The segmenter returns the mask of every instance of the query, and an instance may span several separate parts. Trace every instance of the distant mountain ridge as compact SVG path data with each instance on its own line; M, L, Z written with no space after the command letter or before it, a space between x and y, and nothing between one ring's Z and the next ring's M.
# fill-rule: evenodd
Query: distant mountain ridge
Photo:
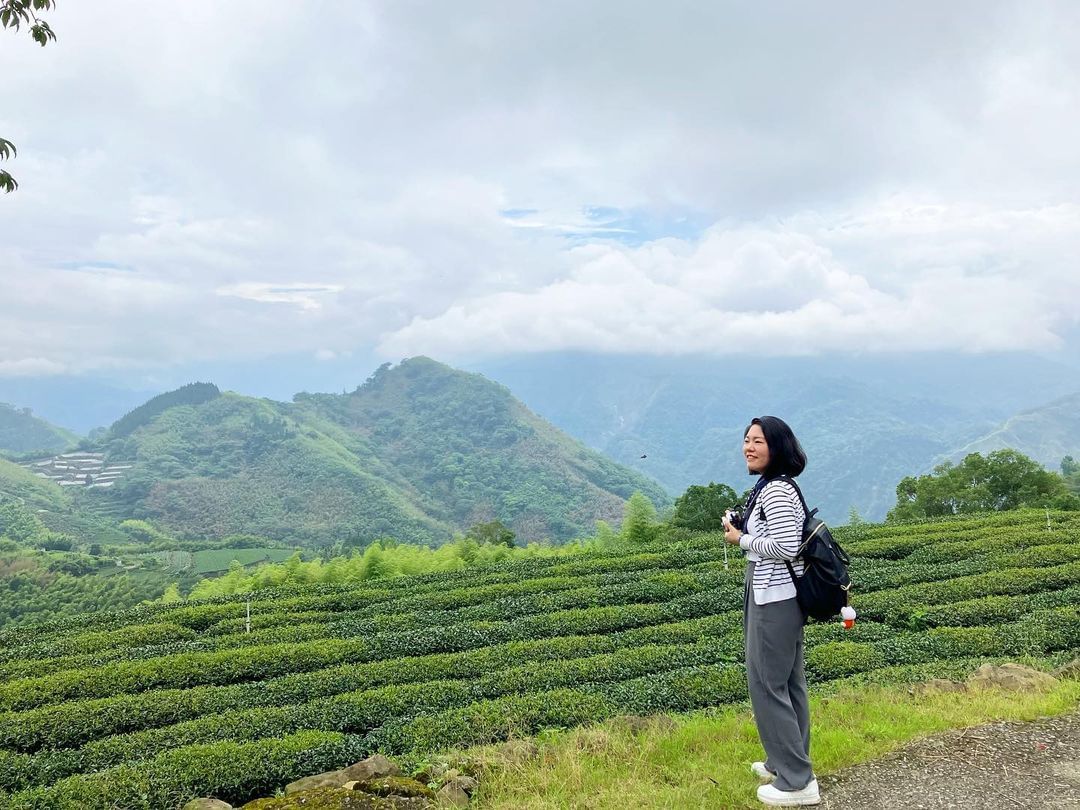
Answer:
M93 494L182 535L213 537L236 533L252 533L309 545L337 541L363 543L381 537L436 543L473 524L498 518L525 540L564 540L594 531L596 520L620 521L625 500L638 489L662 506L671 500L658 484L601 456L533 414L501 385L421 357L383 366L351 394L298 394L290 404L191 387L150 401L170 405L135 409L136 419L119 420L99 443L89 443L112 463L121 460L134 466L107 492Z
M473 366L505 384L529 406L561 428L623 464L650 474L675 495L694 483L723 482L741 490L750 484L741 457L741 433L751 417L770 413L788 420L805 446L810 462L801 480L806 497L831 521L844 522L853 506L864 519L881 520L896 501L895 487L904 476L927 472L954 449L978 439L1014 413L1080 389L1080 376L1075 369L1026 357L963 356L876 358L688 357L615 357L566 353L496 360ZM1003 386L1001 381L1021 379L1024 386Z
M960 461L969 453L979 452L983 454L1005 448L1015 449L1034 459L1049 469L1059 470L1061 461L1065 456L1080 458L1080 392L1059 399L1042 406L1022 411L990 431L948 454L947 460Z
M58 452L73 446L79 440L75 434L63 428L58 427L34 415L29 408L17 408L9 404L0 402L0 450L15 454L23 454L33 452L51 453Z

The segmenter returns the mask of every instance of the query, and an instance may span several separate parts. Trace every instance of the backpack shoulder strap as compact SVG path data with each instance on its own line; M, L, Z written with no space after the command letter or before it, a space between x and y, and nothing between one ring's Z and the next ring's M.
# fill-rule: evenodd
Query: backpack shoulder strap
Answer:
M807 519L812 515L799 486L791 476L785 475L781 475L771 480L780 480L785 481L793 487L797 495L804 510L804 514ZM817 512L816 508L813 512Z

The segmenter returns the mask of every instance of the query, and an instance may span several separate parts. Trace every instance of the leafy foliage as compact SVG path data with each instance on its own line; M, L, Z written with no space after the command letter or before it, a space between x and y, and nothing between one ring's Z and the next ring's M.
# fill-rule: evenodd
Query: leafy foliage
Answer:
M1039 507L1080 509L1080 498L1069 492L1062 476L1044 469L1033 460L1014 450L998 450L983 456L978 453L969 454L958 466L947 462L936 467L931 475L904 478L897 486L897 504L888 516L888 520L902 520L1015 509L1023 507Z
M466 533L466 537L482 544L503 545L513 549L514 545L515 534L498 519L490 522L473 525Z
M56 39L55 34L47 22L38 16L38 12L51 11L55 9L55 0L0 0L0 27L17 31L24 25L28 27L32 39L42 46ZM19 183L5 170L0 169L0 188L9 193L17 188ZM0 138L0 160L5 160L15 156L17 152L15 146L8 140Z
M699 531L714 532L723 530L723 517L728 510L738 506L741 502L739 495L728 485L711 482L706 486L692 485L675 501L674 510L669 522L674 526Z

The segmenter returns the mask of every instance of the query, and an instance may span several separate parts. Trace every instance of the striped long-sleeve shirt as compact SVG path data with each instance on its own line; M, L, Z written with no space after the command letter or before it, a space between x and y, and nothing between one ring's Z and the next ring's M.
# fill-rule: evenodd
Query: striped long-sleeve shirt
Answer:
M745 531L740 540L740 545L755 564L753 583L754 604L766 604L796 597L796 590L785 561L791 561L797 577L803 574L803 561L794 559L800 548L805 520L805 511L798 494L790 482L783 480L772 480L763 487L753 507L752 513L745 518Z

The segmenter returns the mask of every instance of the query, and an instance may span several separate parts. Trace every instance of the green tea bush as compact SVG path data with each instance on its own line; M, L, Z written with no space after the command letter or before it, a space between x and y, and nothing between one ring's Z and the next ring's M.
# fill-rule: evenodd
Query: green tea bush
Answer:
M218 743L180 748L141 762L122 765L99 772L68 777L49 787L38 787L12 794L4 798L6 810L113 810L120 807L130 810L155 810L178 807L194 796L214 795L238 805L257 797L272 794L280 786L303 776L340 767L363 755L362 740L335 733L307 731L283 738L247 743Z

